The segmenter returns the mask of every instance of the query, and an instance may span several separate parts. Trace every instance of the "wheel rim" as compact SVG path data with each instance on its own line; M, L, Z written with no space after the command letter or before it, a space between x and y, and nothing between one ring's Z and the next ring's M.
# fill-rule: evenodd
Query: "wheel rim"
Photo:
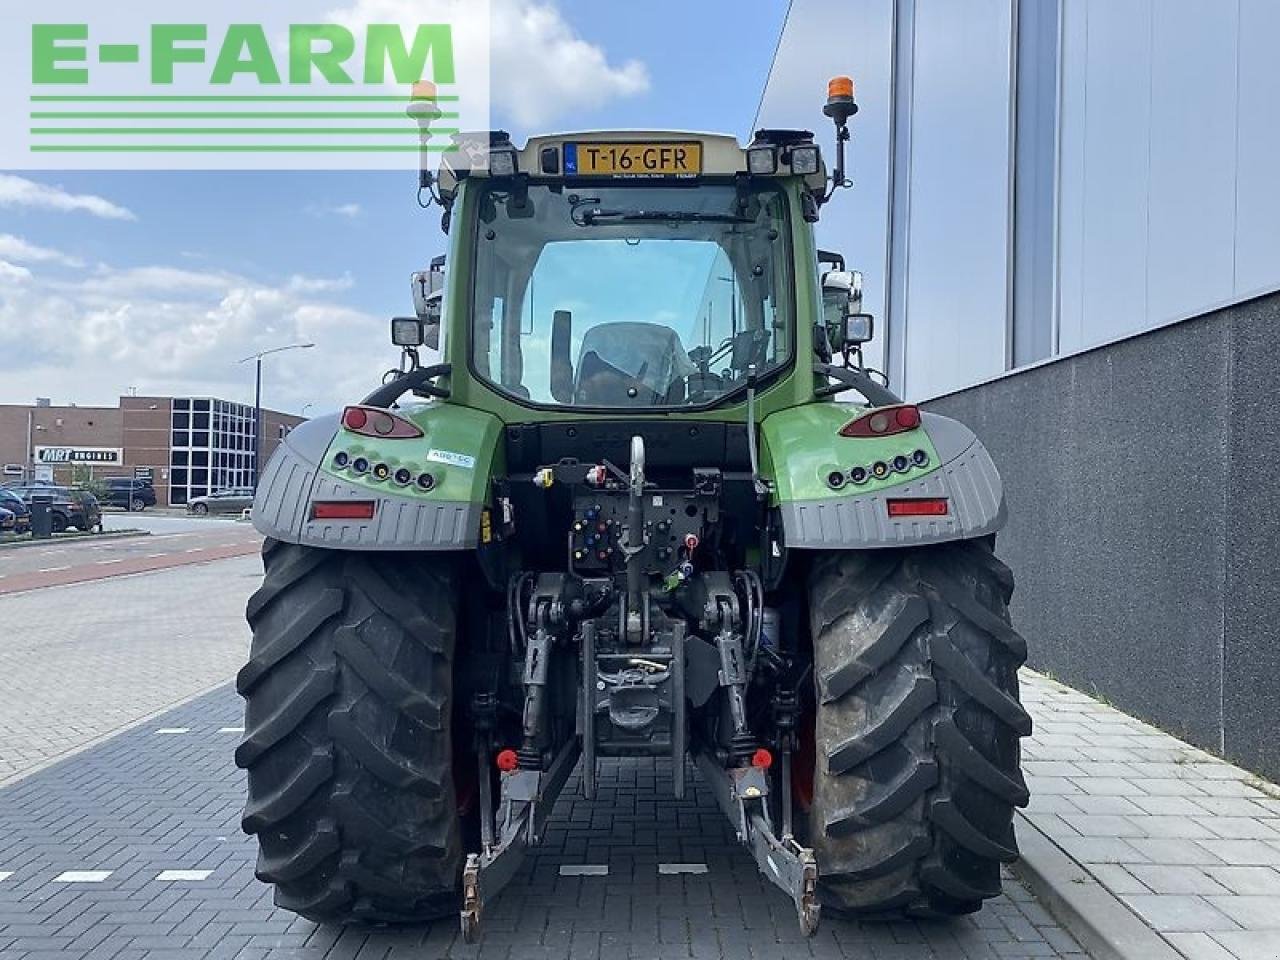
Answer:
M208 511L208 507L203 504L197 504L193 509L196 514L206 514Z
M133 511L137 512L141 512L144 510L145 506L140 499L136 499L132 501L132 507Z

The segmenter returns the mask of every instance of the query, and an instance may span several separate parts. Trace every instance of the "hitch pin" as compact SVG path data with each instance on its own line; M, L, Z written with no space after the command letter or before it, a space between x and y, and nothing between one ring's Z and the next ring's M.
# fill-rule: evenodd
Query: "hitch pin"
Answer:
M653 671L662 671L667 669L666 665L652 661L639 658L632 658L627 662L632 666L637 666L644 667Z

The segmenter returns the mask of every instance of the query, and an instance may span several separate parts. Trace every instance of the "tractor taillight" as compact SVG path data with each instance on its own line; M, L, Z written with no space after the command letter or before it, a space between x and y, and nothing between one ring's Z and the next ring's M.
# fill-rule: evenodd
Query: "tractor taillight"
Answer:
M902 498L900 499L889 499L886 502L889 517L947 516L949 512L948 502L946 498Z
M343 427L348 431L359 435L385 439L418 438L423 436L423 431L411 422L381 409L370 407L350 406L345 409L342 418Z
M770 751L764 748L760 748L754 751L751 760L751 765L756 768L767 770L772 766L773 761L773 757Z
M318 501L312 503L311 515L313 520L371 520L375 514L375 501L354 500L352 501Z
M505 772L512 772L518 769L519 763L517 752L513 749L507 748L498 752L495 758L495 764L500 771Z
M874 409L850 422L840 429L839 435L845 437L871 437L888 436L905 432L918 428L921 423L921 414L915 405L905 404L899 406Z

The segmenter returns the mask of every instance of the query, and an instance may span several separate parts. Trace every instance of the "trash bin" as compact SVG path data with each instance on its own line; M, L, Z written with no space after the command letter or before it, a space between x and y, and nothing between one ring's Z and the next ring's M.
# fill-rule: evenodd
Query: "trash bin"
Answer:
M33 495L30 504L31 534L33 539L49 539L52 535L52 509L53 499L52 495L45 493L38 493Z

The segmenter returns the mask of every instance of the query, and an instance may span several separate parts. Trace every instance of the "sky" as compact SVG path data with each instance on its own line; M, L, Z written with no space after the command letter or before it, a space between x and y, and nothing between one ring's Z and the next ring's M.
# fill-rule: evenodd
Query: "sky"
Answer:
M445 248L437 211L417 207L413 173L165 172L0 172L0 403L30 403L38 396L81 405L114 405L122 393L206 395L252 403L253 367L238 360L257 351L293 342L314 341L315 349L283 353L266 360L263 405L313 415L367 394L398 357L388 341L388 317L412 312L408 276ZM653 128L719 131L748 137L788 7L786 0L653 0L637 6L586 0L493 0L493 17L505 24L491 52L493 122L522 140L531 133L594 128ZM824 78L815 79L815 119ZM535 64L528 49L546 51Z

